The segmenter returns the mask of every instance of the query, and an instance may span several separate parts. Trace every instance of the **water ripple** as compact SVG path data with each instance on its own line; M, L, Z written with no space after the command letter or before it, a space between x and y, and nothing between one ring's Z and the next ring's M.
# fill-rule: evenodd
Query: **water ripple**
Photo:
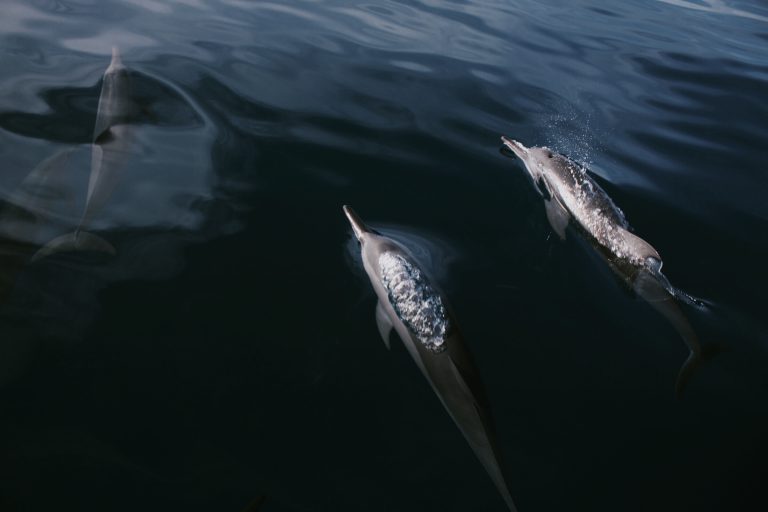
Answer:
M26 432L29 424L63 422L77 430L106 423L104 441L118 453L136 453L137 466L177 473L168 460L205 459L224 481L180 488L135 485L122 474L93 486L92 501L103 509L114 497L173 511L188 501L214 509L243 507L234 501L262 483L277 508L361 510L373 503L397 510L498 510L500 505L439 406L426 408L412 374L391 371L401 354L380 358L368 342L376 336L370 315L347 315L347 299L364 293L344 267L339 246L359 255L339 209L351 202L382 232L404 243L442 286L472 294L450 294L468 328L499 416L515 497L544 510L612 510L636 507L626 483L646 479L648 500L691 509L691 495L719 510L734 508L695 487L713 480L730 482L723 496L742 496L740 480L725 470L738 466L758 475L755 465L716 441L734 425L755 425L755 435L734 435L753 451L765 429L754 414L766 401L762 286L768 256L765 149L768 145L768 41L765 6L753 0L628 2L504 0L297 0L258 2L243 0L4 0L0 22L0 326L0 383L10 431ZM662 382L678 369L682 347L664 327L645 322L635 303L611 295L572 237L560 244L547 228L546 216L519 164L498 155L502 132L528 144L549 145L587 164L643 236L657 245L678 284L716 303L717 313L702 315L702 343L726 342L730 353L706 366L679 408ZM116 257L67 253L29 264L39 246L77 226L88 189L92 134L103 74L115 44L132 70L142 111L132 123L137 137L111 199L93 220L93 228L118 249ZM85 467L16 485L22 478L0 485L1 504L44 510L85 504L81 486L98 472ZM650 423L666 442L620 456L599 449L644 436ZM38 475L40 464L0 436L18 475ZM110 424L103 403L124 405L138 382L137 409ZM160 389L165 394L149 430L130 421L147 421L145 405ZM348 448L364 423L370 453ZM596 404L632 404L608 419ZM690 464L690 454L707 445L706 464ZM462 489L446 493L445 466ZM185 395L170 383L195 382L194 394ZM194 425L175 453L167 445ZM67 451L60 466L69 469L78 459ZM569 483L560 493L551 493L551 480ZM632 418L613 430L604 428L618 417ZM402 436L400 417L416 418ZM204 402L209 387L217 387L216 401ZM683 451L668 465L671 444ZM391 447L406 470L391 465ZM49 164L69 155L56 173ZM595 498L594 481L609 493ZM581 464L605 456L611 464Z

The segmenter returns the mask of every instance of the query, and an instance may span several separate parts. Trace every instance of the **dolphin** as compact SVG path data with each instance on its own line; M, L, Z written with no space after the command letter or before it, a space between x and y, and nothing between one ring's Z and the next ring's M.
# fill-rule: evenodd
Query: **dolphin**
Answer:
M349 206L343 206L344 212L360 245L364 267L378 298L375 316L379 332L388 349L392 329L396 331L409 353L460 430L491 478L510 511L516 512L504 475L495 435L495 429L485 392L477 369L443 297L432 286L412 255L400 244L368 228Z
M702 360L702 347L697 335L677 304L676 299L685 295L671 286L665 275L661 272L662 260L656 249L647 242L629 231L629 225L622 211L616 206L608 195L590 175L587 169L572 160L545 147L526 147L518 141L502 136L501 140L523 163L539 194L543 198L547 217L553 230L562 241L566 236L566 228L570 225L597 250L617 276L639 296L671 323L683 340L689 350L689 355L679 371L676 383L676 394L680 396L692 374Z
M87 250L101 252L112 255L116 254L114 247L101 237L84 231L95 213L101 209L111 194L116 183L117 173L128 155L133 141L133 128L131 124L138 112L136 104L131 98L131 86L128 68L123 63L118 49L113 47L111 62L104 73L91 146L91 170L85 206L81 219L75 231L58 237L48 243L34 255L33 261L60 252L78 250Z

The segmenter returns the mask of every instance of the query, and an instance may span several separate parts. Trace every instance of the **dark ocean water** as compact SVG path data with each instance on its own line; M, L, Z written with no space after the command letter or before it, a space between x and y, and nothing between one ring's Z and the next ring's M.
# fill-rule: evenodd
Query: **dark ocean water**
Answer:
M1 0L0 5L0 254L0 511L241 511L253 499L266 495L263 511L504 511L506 507L483 469L400 342L387 352L374 322L375 298L341 207L348 202L373 227L408 246L448 298L476 360L491 402L512 494L521 512L578 510L591 511L768 510L764 467L768 452L768 268L768 8L763 1L538 2L513 0L408 2L179 0ZM622 287L589 245L572 236L560 243L520 163L499 152L501 133L531 145L547 145L587 164L636 230L659 250L671 283L704 302L704 306L681 305L711 356L693 376L682 398L674 397L675 379L689 351L669 323ZM88 185L90 146L101 84L113 45L119 47L143 112L113 193L89 227L114 246L118 254L62 253L31 263L28 258L42 245L77 226ZM47 174L44 221L13 223L26 205L21 189ZM70 157L56 169L39 164L62 150Z

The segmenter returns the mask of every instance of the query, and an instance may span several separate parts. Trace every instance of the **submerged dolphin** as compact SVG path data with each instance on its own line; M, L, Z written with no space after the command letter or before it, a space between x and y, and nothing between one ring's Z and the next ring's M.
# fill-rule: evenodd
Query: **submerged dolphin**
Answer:
M516 511L503 473L492 420L484 390L477 370L453 319L446 307L444 300L429 283L426 277L408 251L396 242L369 229L349 206L344 206L344 211L360 244L364 266L378 298L376 318L379 331L388 349L390 335L393 328L424 375L488 473L511 511Z
M546 214L552 228L561 239L565 239L567 225L571 224L594 246L616 274L642 298L673 325L691 352L679 371L676 386L677 395L681 393L692 373L701 362L702 350L698 337L677 304L676 298L682 294L674 289L661 271L662 261L657 251L646 241L630 232L628 223L623 213L590 175L584 167L564 156L544 147L526 147L518 141L502 136L502 141L524 164L537 190L544 200Z
M118 170L128 155L133 139L133 129L130 123L135 119L137 112L136 104L131 98L131 86L128 68L123 65L118 49L113 47L111 63L104 73L91 148L91 170L85 207L80 222L75 231L56 238L47 244L34 256L34 260L59 252L78 250L86 250L102 252L114 255L116 250L110 243L98 236L84 231L95 213L103 207L114 188Z

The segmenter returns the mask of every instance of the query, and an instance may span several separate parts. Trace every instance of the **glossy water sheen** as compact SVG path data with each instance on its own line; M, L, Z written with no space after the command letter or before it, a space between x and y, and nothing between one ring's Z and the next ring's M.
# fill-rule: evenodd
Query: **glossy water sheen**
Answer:
M488 389L513 496L521 512L577 510L601 511L768 510L764 491L768 422L768 323L765 315L768 253L768 8L758 0L634 2L489 0L413 2L178 0L2 0L0 18L0 195L5 202L42 195L51 221L39 226L4 210L0 231L25 241L3 245L4 262L72 229L83 209L100 81L114 44L135 74L134 93L143 108L132 149L109 200L90 227L114 245L118 255L60 254L33 264L2 264L13 285L0 308L0 508L4 511L239 511L257 496L266 495L265 511L504 511L500 496L401 343L386 352L373 321L375 298L340 206L351 203L369 224L407 246L447 297ZM563 244L552 235L540 200L519 163L499 153L501 133L531 145L546 145L587 163L637 232L658 249L671 283L706 302L706 308L682 307L709 351L721 350L700 367L680 401L673 397L676 374L688 352L668 322L625 290L589 245L572 236ZM33 168L60 149L72 150L65 166L32 192L15 193Z

